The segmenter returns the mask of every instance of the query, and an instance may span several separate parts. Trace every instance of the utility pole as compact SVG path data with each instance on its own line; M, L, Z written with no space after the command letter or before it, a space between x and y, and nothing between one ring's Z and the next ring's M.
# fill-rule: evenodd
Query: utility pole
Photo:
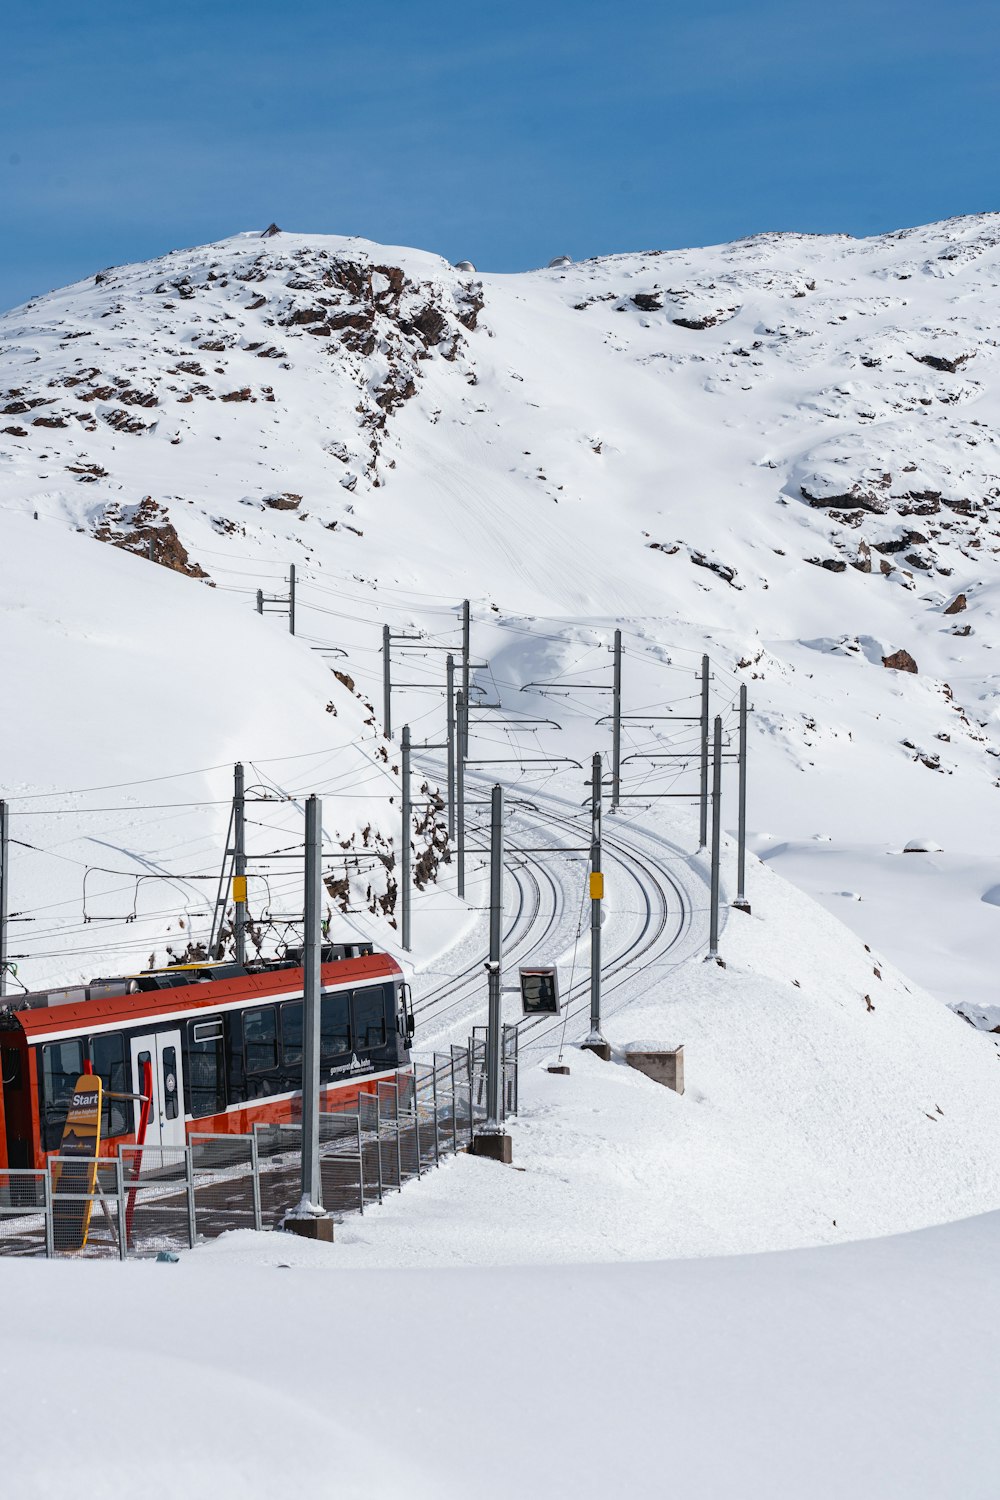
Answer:
M7 993L7 937L8 915L9 869L8 807L5 800L0 800L0 998Z
M496 785L492 789L491 808L489 958L486 965L488 976L488 1019L486 1053L487 1070L486 1085L486 1120L482 1130L473 1140L473 1153L509 1164L512 1158L511 1137L503 1132L501 1107L502 1053L501 971L502 953L503 897L503 818L504 796L502 786Z
M470 650L471 634L470 603L467 599L462 601L462 691L466 708L466 715L464 737L460 739L460 754L468 759L468 710L470 699Z
M234 909L235 962L240 965L246 965L246 910L247 892L245 838L245 807L244 768L241 762L234 766L234 786L233 809L234 833L233 856L233 878L232 889Z
M602 800L601 796L602 762L600 754L594 754L592 762L591 799L592 826L590 887L591 923L590 1031L582 1049L593 1052L605 1061L610 1061L611 1050L601 1031L601 905L603 896L602 849L601 826Z
M256 605L258 614L263 616L264 610L263 606L264 602L263 589L258 588L256 592Z
M291 563L289 570L289 632L294 636L296 632L296 571L295 564Z
M733 904L737 908L749 913L750 907L745 894L746 856L746 796L747 774L747 687L741 683L739 695L739 729L738 762L739 789L738 794L738 842L737 895Z
M305 801L305 868L303 974L303 1048L301 1170L301 1198L298 1207L285 1220L286 1227L305 1237L327 1240L333 1239L333 1221L323 1212L320 1154L319 1119L320 1100L321 904L322 899L321 852L322 803L314 794Z
M383 734L386 739L391 739L392 732L391 725L391 672L390 649L390 628L387 623L382 629L383 683Z
M464 900L465 892L465 755L463 747L467 733L467 704L461 689L456 695L457 729L456 790L457 840L457 895Z
M700 805L699 850L704 849L708 843L709 749L709 657L703 654L701 668L701 713L700 717L701 737L700 766Z
M611 807L612 813L618 809L620 796L621 766L621 682L622 660L622 637L620 628L616 628L614 634L613 658L612 767L612 792Z
M402 826L400 887L401 891L401 938L403 950L409 952L411 948L411 818L410 773L411 742L409 725L404 725L402 731Z
M716 716L714 723L712 790L711 878L710 911L710 938L708 959L718 959L719 933L721 813L722 729L722 717Z
M447 753L447 797L448 805L447 824L449 840L453 840L455 835L455 717L454 656L449 653L446 658L446 715L447 731L446 735Z

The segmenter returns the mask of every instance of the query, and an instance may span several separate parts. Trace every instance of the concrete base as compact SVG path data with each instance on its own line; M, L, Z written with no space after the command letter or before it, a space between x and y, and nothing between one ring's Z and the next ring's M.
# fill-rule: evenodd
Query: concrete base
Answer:
M286 1231L306 1238L329 1243L334 1242L334 1220L328 1216L309 1216L307 1217L286 1219L284 1225Z
M737 900L732 903L732 908L747 914L751 914L751 908L749 902L744 899L743 901Z
M512 1163L512 1143L511 1138L508 1134L481 1133L474 1136L470 1149L471 1154L499 1162L508 1165Z
M581 1050L586 1050L596 1055L606 1062L611 1061L611 1048L610 1044L603 1040L599 1041L588 1041L581 1043Z
M626 1050L625 1059L628 1065L638 1070L651 1079L681 1094L684 1092L684 1049L681 1045L675 1049L645 1048L630 1048Z
M546 1071L551 1074L569 1076L570 1072L569 1066L564 1064L554 1064L547 1067Z

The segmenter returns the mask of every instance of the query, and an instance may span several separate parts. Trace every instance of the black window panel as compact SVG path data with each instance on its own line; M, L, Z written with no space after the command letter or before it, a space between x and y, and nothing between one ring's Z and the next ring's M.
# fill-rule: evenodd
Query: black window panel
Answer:
M281 1030L283 1063L286 1067L301 1068L303 1043L303 1003L299 1001L286 1003L281 1006Z
M188 1112L192 1117L201 1118L223 1112L227 1105L224 1043L221 1024L216 1028L206 1025L204 1020L188 1021L185 1084Z
M321 999L321 1023L320 1054L323 1061L349 1053L352 1048L352 1038L350 1022L350 992L342 991L336 993L323 995Z
M162 1085L165 1114L168 1121L178 1118L179 1109L177 1075L177 1065L176 1050L173 1046L163 1047L162 1060Z
M94 1072L100 1077L105 1092L102 1110L102 1137L114 1137L129 1133L132 1128L132 1107L130 1101L122 1099L108 1099L107 1092L122 1094L130 1092L126 1064L124 1034L112 1033L89 1038L90 1058Z
M83 1071L84 1051L82 1039L70 1039L42 1045L42 1121L45 1150L56 1150L60 1144L72 1094L78 1079Z
M385 1017L386 991L383 985L353 991L353 1013L355 1045L366 1050L384 1046L386 1039L386 1021Z
M256 1073L275 1068L278 1062L278 1040L276 1011L274 1007L244 1012L244 1042L247 1073Z

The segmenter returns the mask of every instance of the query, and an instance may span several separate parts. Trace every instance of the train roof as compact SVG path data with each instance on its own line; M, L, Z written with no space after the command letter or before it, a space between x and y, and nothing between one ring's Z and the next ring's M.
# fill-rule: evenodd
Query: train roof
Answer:
M110 995L106 998L80 999L66 1003L7 1011L6 1026L22 1030L30 1043L83 1033L91 1034L131 1027L138 1022L159 1022L182 1018L197 1012L240 1008L253 998L265 1003L301 995L303 986L303 968L289 966L191 983L189 975L177 986ZM324 989L348 988L359 983L399 977L403 971L389 954L376 953L365 956L321 964L321 982ZM198 964L197 968L203 972L210 965Z

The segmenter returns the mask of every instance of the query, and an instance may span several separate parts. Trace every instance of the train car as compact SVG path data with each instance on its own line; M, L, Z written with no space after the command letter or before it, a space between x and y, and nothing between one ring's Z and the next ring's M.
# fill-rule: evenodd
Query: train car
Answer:
M303 977L301 949L280 962L192 964L93 981L87 986L27 994L0 1009L0 1069L3 1073L0 1118L0 1167L43 1168L48 1156L58 1151L72 1090L87 1067L101 1077L107 1094L138 1094L146 1061L151 1064L152 1098L145 1139L149 1145L185 1145L188 1132L247 1133L258 1122L294 1122L301 1118L303 1015ZM342 1108L408 1064L413 1031L412 1008L399 966L390 956L373 952L370 944L324 945L321 957L321 1108ZM120 1145L135 1142L140 1107L129 1098L105 1099L100 1154L114 1156Z

